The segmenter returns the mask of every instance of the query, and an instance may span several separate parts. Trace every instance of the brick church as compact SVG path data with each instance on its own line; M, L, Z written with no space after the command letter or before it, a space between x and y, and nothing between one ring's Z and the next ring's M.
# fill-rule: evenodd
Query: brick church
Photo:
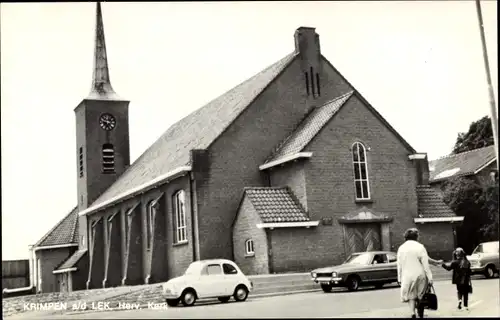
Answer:
M233 260L248 274L309 271L313 268L340 263L352 252L368 250L397 250L406 228L416 226L421 230L423 242L433 258L447 257L454 246L454 228L461 220L442 201L438 192L429 187L428 159L425 153L417 153L321 53L319 36L314 28L300 27L295 31L293 52L174 124L134 162L130 165L129 138L129 102L116 94L111 87L100 3L97 3L93 81L91 93L75 108L77 201L75 206L31 248L32 275L37 292L67 291L162 282L181 274L192 261L210 258L225 258Z

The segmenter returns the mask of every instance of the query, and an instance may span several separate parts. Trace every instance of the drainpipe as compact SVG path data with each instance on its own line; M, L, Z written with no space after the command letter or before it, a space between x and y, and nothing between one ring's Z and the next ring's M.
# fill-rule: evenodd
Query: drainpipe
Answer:
M35 263L34 262L34 256L33 245L28 245L29 251L29 260L28 258L29 264L29 286L20 288L15 288L11 289L5 288L3 289L2 294L5 295L11 293L18 293L22 292L27 291L27 293L33 291L34 281L34 271L35 273L34 267Z
M197 209L197 198L195 194L196 190L193 186L195 179L194 174L191 172L188 176L190 192L190 197L191 219L191 225L193 241L193 261L197 261L200 259L199 246L198 224Z

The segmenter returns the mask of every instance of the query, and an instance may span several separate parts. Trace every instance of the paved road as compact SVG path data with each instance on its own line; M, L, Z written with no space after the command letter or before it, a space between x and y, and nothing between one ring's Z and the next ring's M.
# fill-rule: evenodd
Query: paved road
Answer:
M140 318L147 319L196 318L259 318L268 317L291 318L326 317L408 317L407 306L399 301L399 288L393 286L378 290L372 289L361 289L357 292L335 292L327 294L321 292L317 292L280 296L257 298L250 298L245 302L241 303L231 302L224 304L211 301L198 301L194 307L179 307L154 310L147 307L132 311L128 310L76 313L61 315L51 315L50 319L109 319L113 318L128 319ZM439 300L439 311L427 311L426 317L464 317L487 316L496 317L500 316L499 297L499 279L474 280L474 293L470 300L470 311L457 311L456 306L456 295L454 286L448 281L436 282L435 287ZM19 318L28 319L35 315L35 313L19 315ZM8 319L16 319L15 315Z

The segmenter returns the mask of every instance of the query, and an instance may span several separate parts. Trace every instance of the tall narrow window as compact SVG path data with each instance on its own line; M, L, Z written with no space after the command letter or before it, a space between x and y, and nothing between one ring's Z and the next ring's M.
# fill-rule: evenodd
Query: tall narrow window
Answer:
M185 194L182 189L174 194L173 199L173 207L175 226L175 243L180 243L187 242L186 214L185 213Z
M308 97L310 95L309 84L309 77L308 72L306 72L304 73L305 77L306 91Z
M79 176L82 177L83 177L84 173L83 160L83 149L81 146L79 149Z
M146 226L147 228L146 233L147 249L150 249L152 241L154 229L154 223L156 212L156 201L150 201L148 204L147 208L146 221Z
M316 86L317 94L319 97L321 93L320 90L320 80L319 73L316 73Z
M112 144L107 143L103 145L102 150L102 172L105 173L115 173L115 163L114 148Z
M354 180L357 200L366 200L370 199L370 192L368 175L367 168L367 164L365 147L361 143L357 142L352 145L353 168L354 170Z

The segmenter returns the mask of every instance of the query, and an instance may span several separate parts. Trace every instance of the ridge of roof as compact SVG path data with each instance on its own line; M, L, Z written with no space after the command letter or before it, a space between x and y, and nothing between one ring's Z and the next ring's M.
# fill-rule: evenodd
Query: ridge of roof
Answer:
M77 214L77 210L78 208L76 205L71 211L60 220L43 236L32 246L35 247L43 247L41 244L57 229L61 226L64 225L62 224L73 215L77 216L76 217L75 221L72 225L71 236L69 240L70 241L64 241L67 243L61 243L59 244L73 243L74 237L76 230L76 226L78 222Z
M470 150L454 154L452 153L449 154L429 161L430 162L439 161L437 160L447 159L463 155L476 152L479 152L488 148L494 149L494 145L490 145L490 146L483 147Z
M281 59L209 102L173 124L129 166L121 176L92 203L90 207L94 207L118 195L155 178L156 177L177 167L191 164L190 149L207 149L260 94L293 62L298 53L294 51Z
M314 139L321 130L335 115L340 109L349 99L354 94L354 89L348 92L326 102L320 106L315 108L305 116L293 131L282 141L265 162L266 163L280 159L288 155L300 152Z

